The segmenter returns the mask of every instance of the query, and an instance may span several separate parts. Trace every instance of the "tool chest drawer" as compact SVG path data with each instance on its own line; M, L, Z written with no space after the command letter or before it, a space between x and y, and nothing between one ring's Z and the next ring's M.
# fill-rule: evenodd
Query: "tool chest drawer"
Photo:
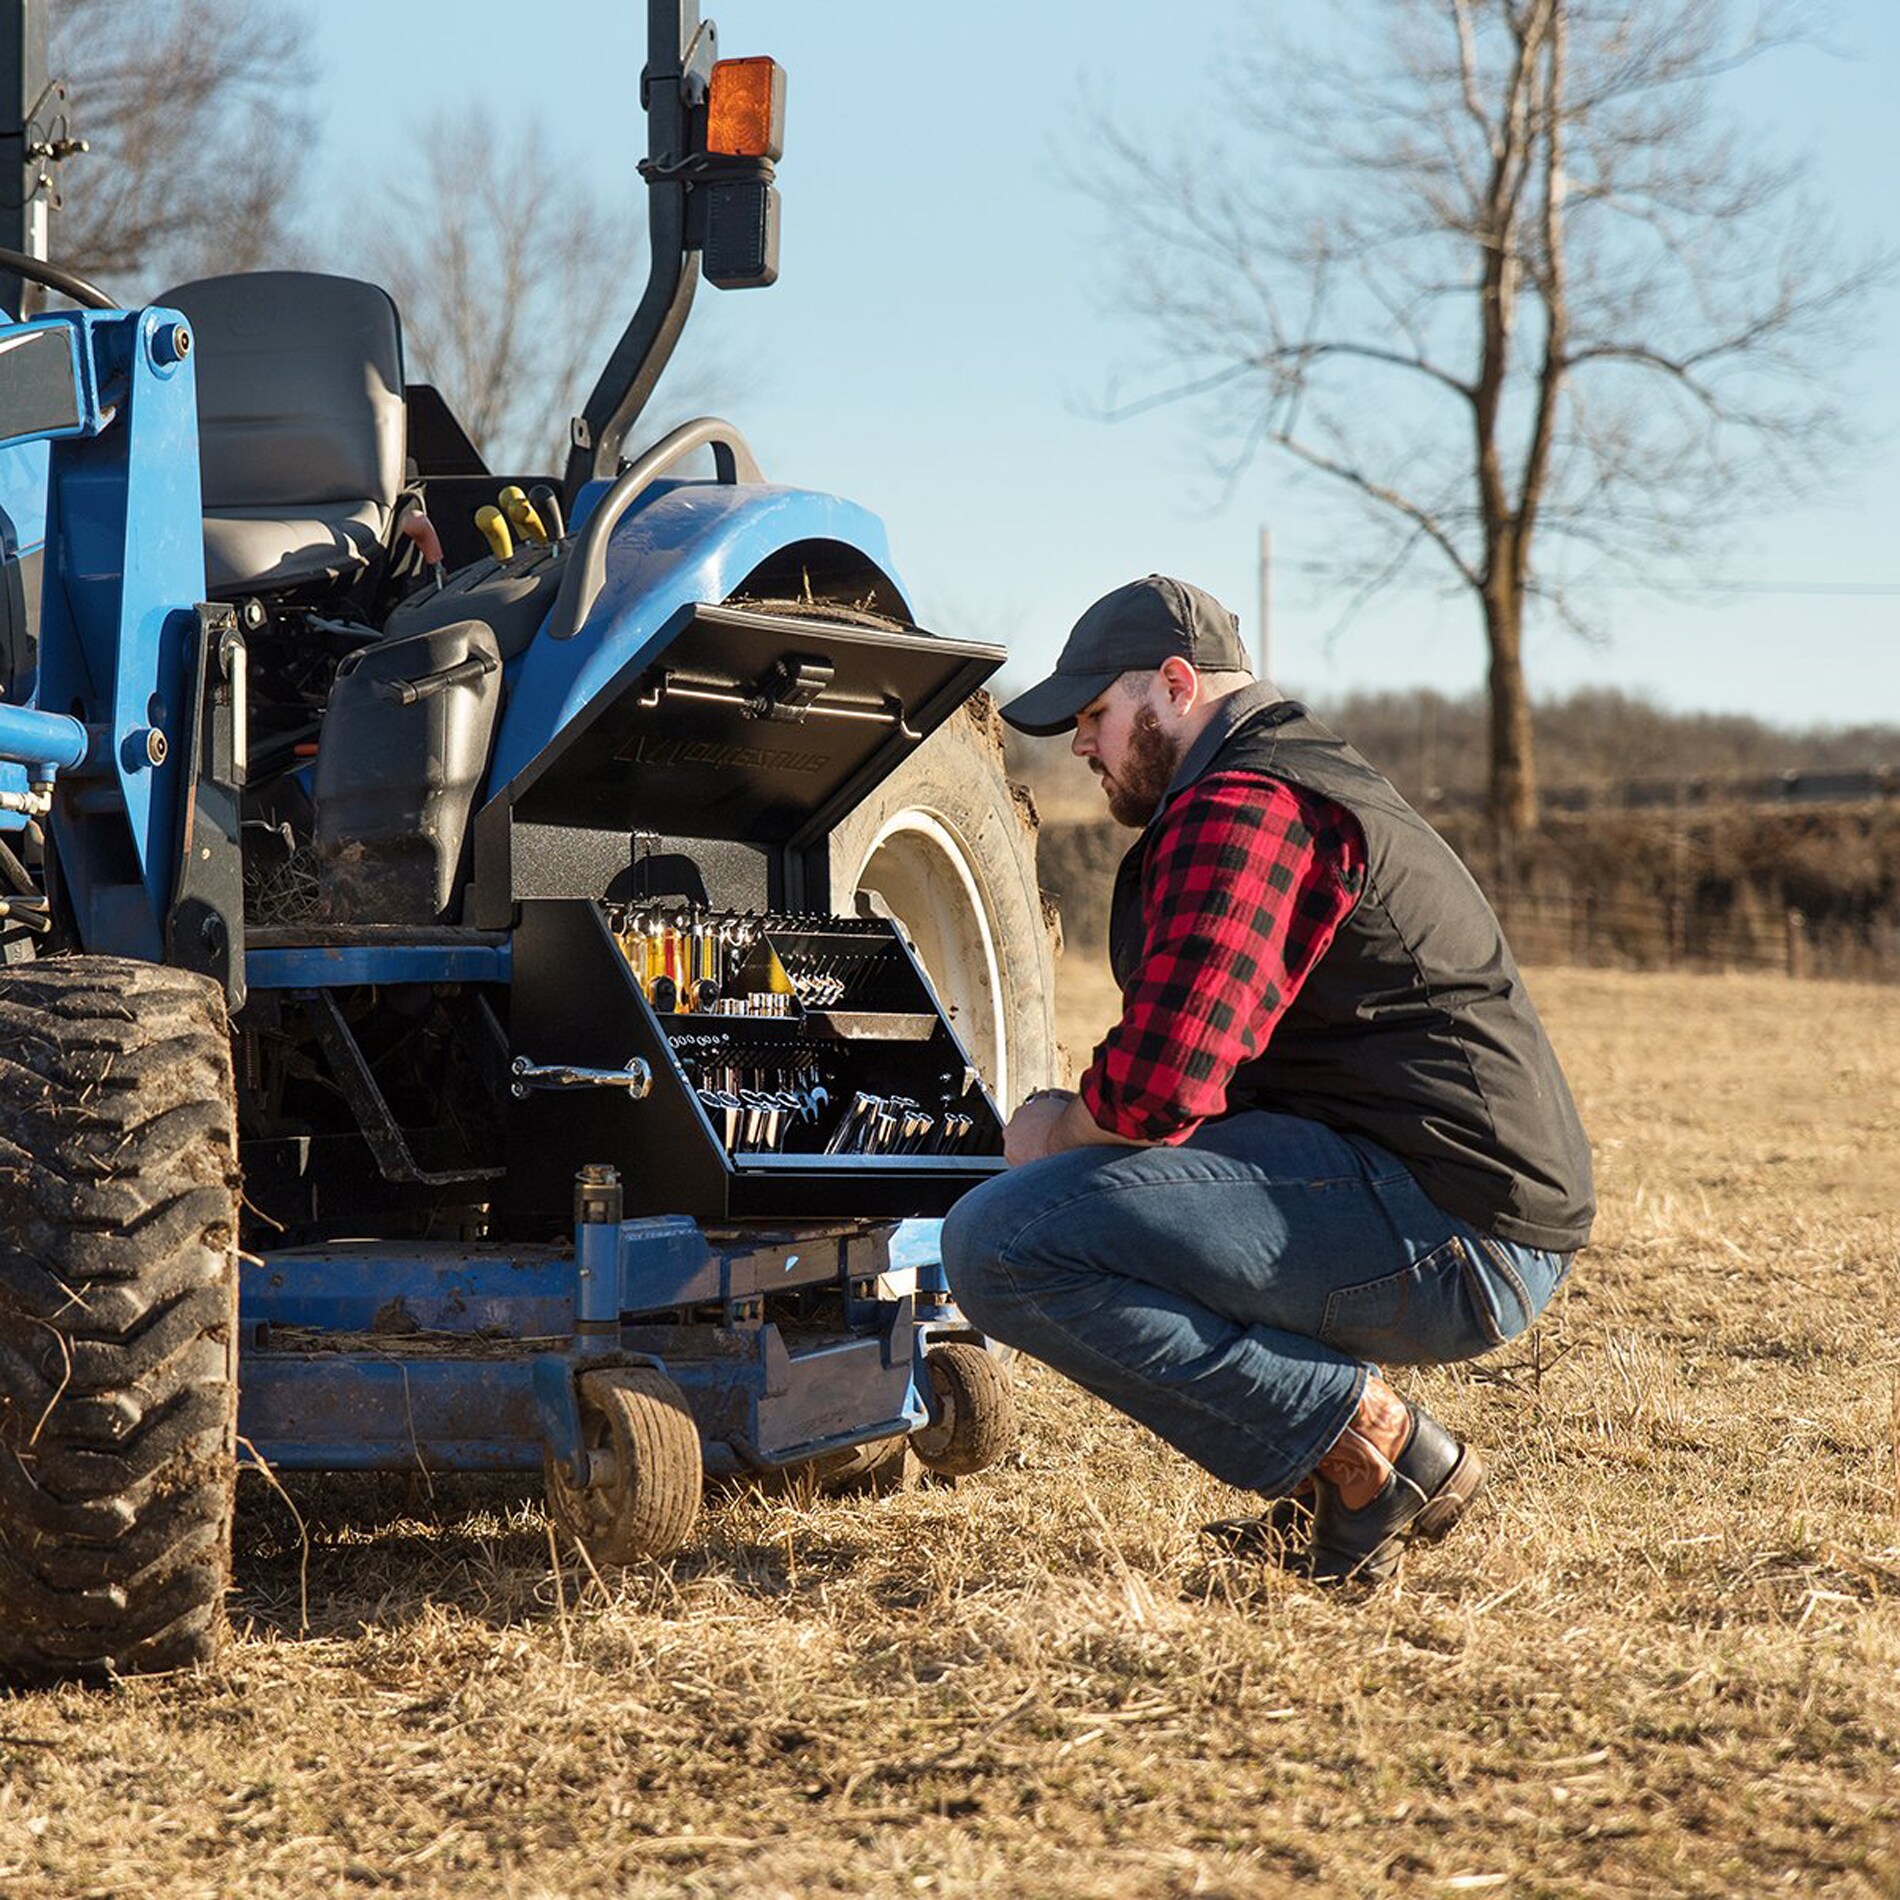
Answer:
M524 901L515 946L510 1034L515 1076L509 1131L509 1185L517 1222L567 1219L576 1164L605 1161L620 1170L628 1214L684 1213L701 1219L924 1216L944 1213L958 1196L1002 1167L999 1109L953 1032L907 942L888 920L726 913L672 903L611 906L580 898Z

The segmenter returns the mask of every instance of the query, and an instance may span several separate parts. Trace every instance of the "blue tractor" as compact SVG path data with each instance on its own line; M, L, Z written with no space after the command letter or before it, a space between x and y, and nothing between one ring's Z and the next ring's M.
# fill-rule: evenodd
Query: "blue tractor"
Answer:
M129 312L65 269L10 251L0 266L80 307L0 327L0 1676L38 1679L191 1665L220 1640L237 1468L543 1471L552 1519L599 1564L666 1556L690 1537L705 1472L787 1471L874 1484L914 1455L945 1474L993 1464L1011 1442L1008 1370L957 1314L937 1260L937 1216L999 1166L1003 1104L1049 1076L1051 934L1034 880L1033 827L1007 783L981 686L1002 652L918 629L875 518L843 499L767 482L735 429L706 418L623 454L702 276L725 287L772 281L782 78L770 61L718 62L694 0L648 0L650 282L582 417L562 476L491 472L434 390L405 382L398 312L374 285L297 272L186 283Z

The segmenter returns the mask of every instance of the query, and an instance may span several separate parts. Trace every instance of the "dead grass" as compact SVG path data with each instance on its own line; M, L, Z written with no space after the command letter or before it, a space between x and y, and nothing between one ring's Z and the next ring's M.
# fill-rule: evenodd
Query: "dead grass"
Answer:
M236 1643L216 1674L0 1703L0 1894L964 1895L1144 1896L1402 1892L1609 1895L1900 1892L1900 1109L1900 992L1814 984L1545 971L1534 983L1600 1149L1601 1240L1532 1344L1418 1382L1428 1401L1493 1455L1489 1508L1356 1609L1204 1551L1193 1527L1240 1502L1047 1374L1025 1372L1022 1455L985 1477L862 1503L726 1497L682 1559L602 1584L553 1565L536 1502L490 1482L437 1483L433 1501L358 1480L290 1483L311 1538L306 1559L288 1509L248 1480L240 1512ZM1068 979L1069 1046L1086 1050L1112 1002L1077 959Z

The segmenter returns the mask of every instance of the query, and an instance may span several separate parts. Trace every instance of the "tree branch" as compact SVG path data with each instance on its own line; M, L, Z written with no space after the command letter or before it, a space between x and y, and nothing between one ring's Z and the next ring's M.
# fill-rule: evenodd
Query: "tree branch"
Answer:
M1263 438L1315 471L1340 481L1366 498L1402 516L1439 549L1467 586L1481 588L1481 577L1459 549L1448 529L1434 514L1395 489L1279 428L1264 430Z

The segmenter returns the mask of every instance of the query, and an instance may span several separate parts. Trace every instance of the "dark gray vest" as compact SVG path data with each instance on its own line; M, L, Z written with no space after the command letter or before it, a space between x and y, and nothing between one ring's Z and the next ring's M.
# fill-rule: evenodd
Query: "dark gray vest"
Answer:
M1449 846L1354 750L1304 710L1263 683L1227 700L1178 768L1161 809L1210 771L1254 771L1318 793L1352 813L1364 834L1368 869L1362 893L1257 1058L1238 1069L1229 1087L1229 1109L1259 1108L1312 1119L1373 1141L1403 1161L1437 1206L1490 1234L1562 1253L1587 1241L1595 1208L1589 1148L1563 1075L1488 901ZM1152 822L1117 870L1109 945L1116 979L1125 986L1141 955L1143 870Z

